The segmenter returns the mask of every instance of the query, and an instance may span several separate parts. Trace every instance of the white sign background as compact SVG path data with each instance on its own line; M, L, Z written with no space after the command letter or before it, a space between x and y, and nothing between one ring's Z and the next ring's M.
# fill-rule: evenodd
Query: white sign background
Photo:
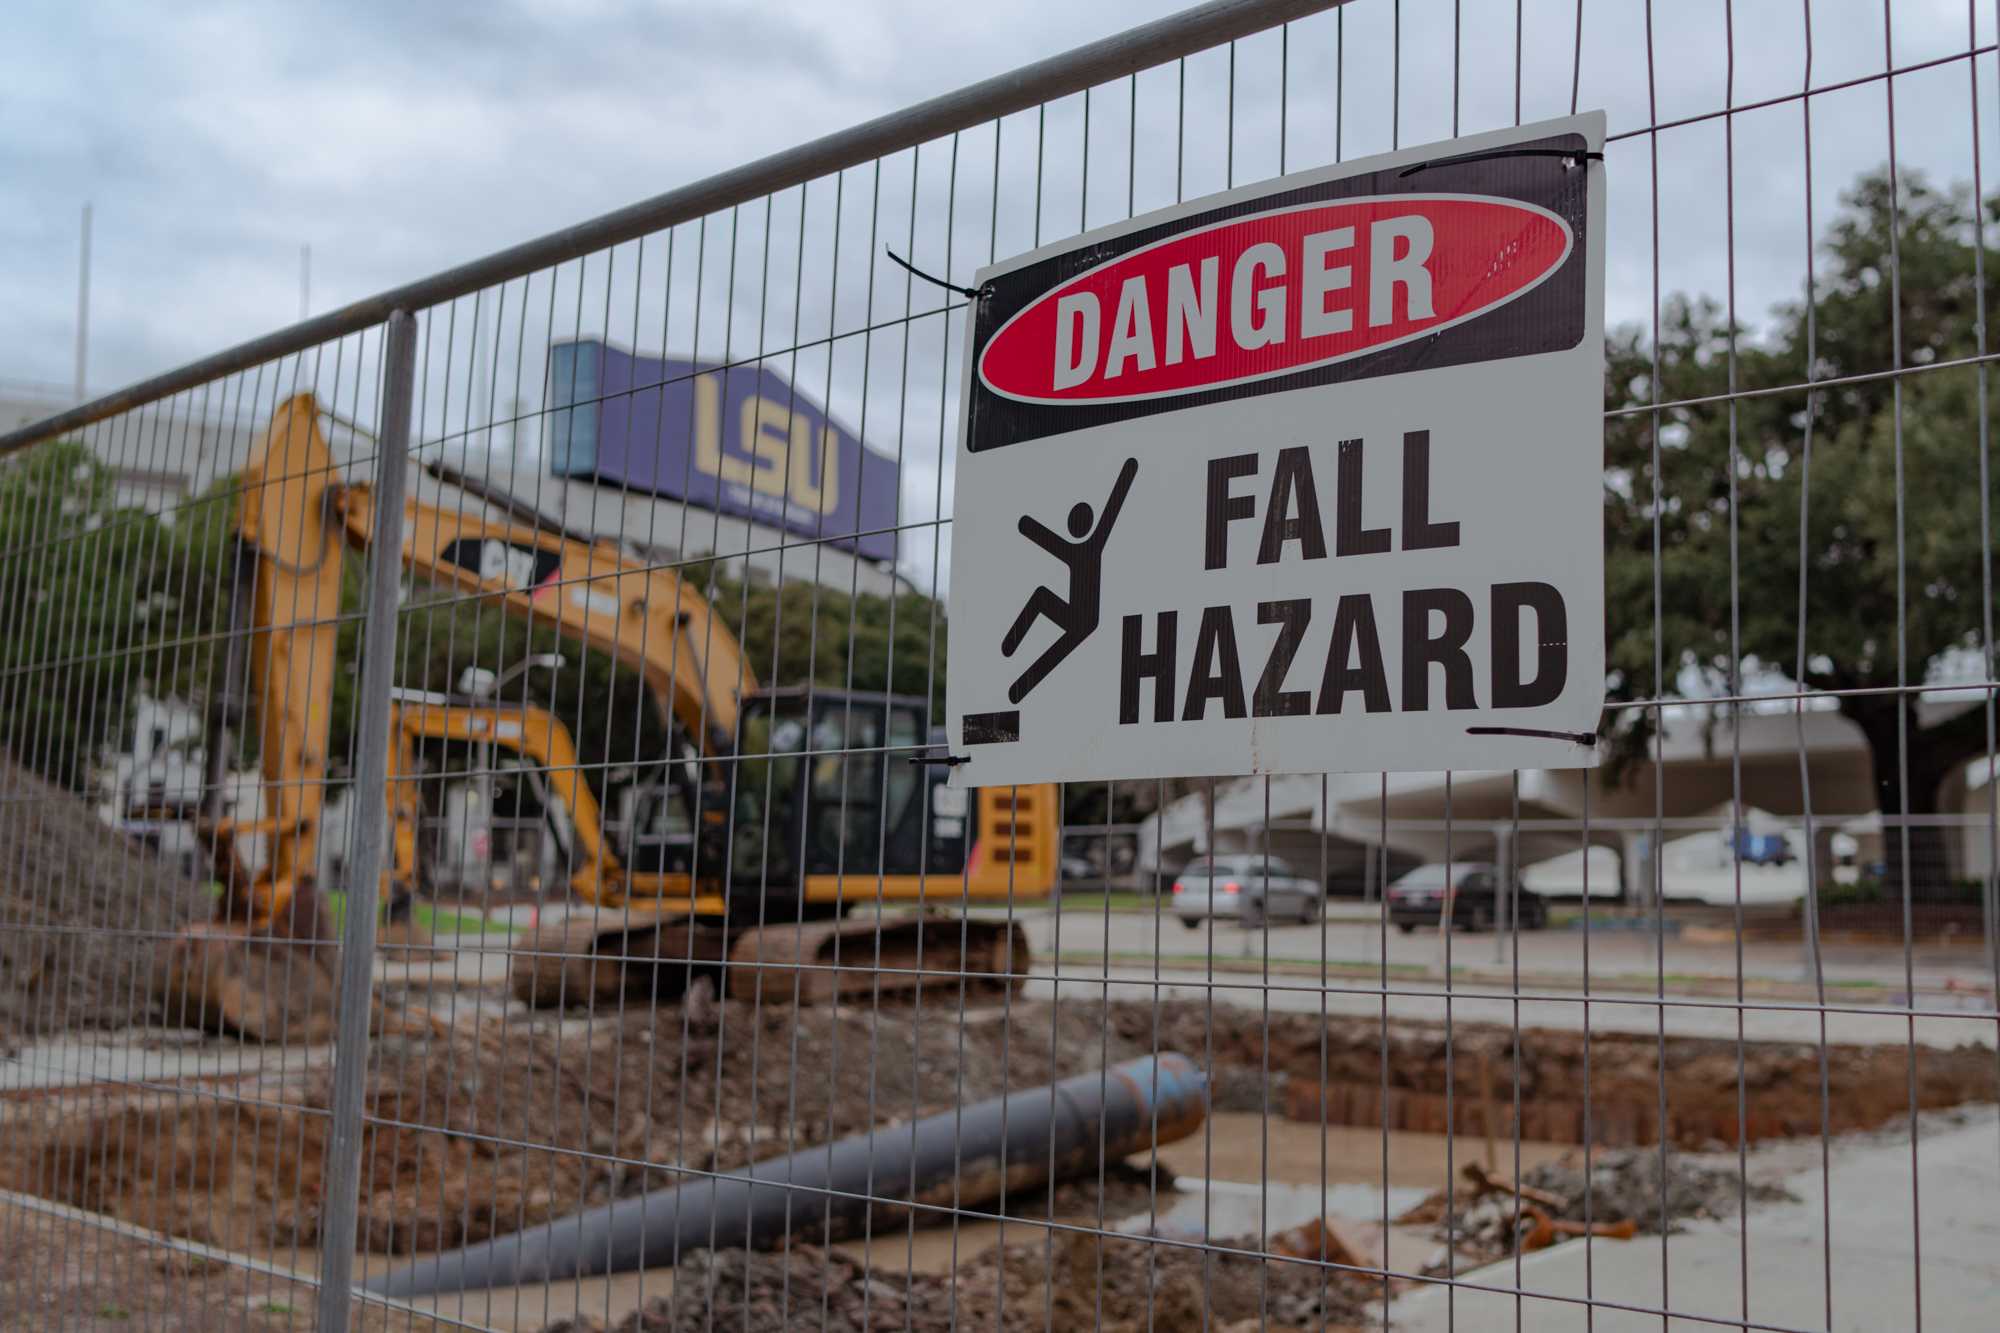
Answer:
M1596 731L1604 694L1602 485L1603 165L1591 162L1585 238L1584 337L1562 351L1390 374L1192 406L973 452L962 408L953 520L948 716L953 786L1178 776L1590 766L1596 752L1574 736ZM1313 613L1282 684L1319 702L1338 600L1353 593L1370 595L1391 708L1370 713L1358 688L1344 693L1339 713L1231 717L1212 699L1199 720L1183 718L1204 608L1230 606L1245 698L1254 693L1282 627L1259 622L1259 603L1311 598ZM1006 655L1001 641L1039 586L1069 595L1068 570L1016 527L1024 515L1061 534L1071 505L1085 501L1099 517L1128 458L1138 470L1104 547L1098 628L1016 705L1007 690L1059 633L1045 617ZM1548 583L1560 592L1567 616L1563 691L1537 708L1493 708L1492 586L1512 582ZM1037 261L1236 200L1568 132L1601 151L1604 119L1597 113L1412 150L1247 187L1066 241L980 272L979 284ZM1461 590L1475 609L1468 654L1477 708L1447 708L1446 670L1429 666L1426 707L1409 708L1402 662L1404 592L1440 588ZM1294 540L1275 564L1256 563L1279 450L1308 449L1329 555L1308 560ZM1142 652L1156 649L1161 611L1177 613L1173 721L1155 721L1155 684L1139 686L1137 721L1120 721L1123 622L1139 615ZM1404 436L1429 432L1429 521L1460 525L1456 546L1403 550ZM1362 525L1391 530L1389 551L1335 556L1340 441L1363 442ZM1253 516L1227 523L1226 567L1205 568L1210 459L1255 452L1257 472L1230 480L1228 494L1254 502ZM966 718L1018 709L1018 739L967 744ZM1519 681L1537 678L1536 615L1521 613ZM962 405L972 402L974 359L968 355Z

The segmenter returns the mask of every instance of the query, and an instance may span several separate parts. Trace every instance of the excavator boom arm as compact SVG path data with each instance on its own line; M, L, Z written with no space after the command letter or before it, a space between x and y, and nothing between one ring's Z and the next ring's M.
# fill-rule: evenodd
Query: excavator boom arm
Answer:
M740 695L757 686L732 632L718 620L708 602L673 571L632 561L607 543L592 545L555 533L458 513L414 499L405 502L403 560L411 572L464 591L500 599L508 613L553 627L635 670L706 753L726 752L732 745ZM351 544L365 550L373 541L373 495L368 485L354 485L335 493L332 506Z
M284 908L299 877L312 872L324 799L336 661L343 544L364 551L374 544L374 491L365 484L343 484L322 430L320 406L309 392L280 404L242 471L236 523L246 558L237 596L249 598L246 698L255 705L266 811L257 821L210 819L227 861L238 860L232 841L251 831L269 835L269 854L257 876L232 876L232 911L264 923ZM631 560L611 545L451 510L411 498L405 506L401 561L413 574L500 602L508 614L550 626L634 670L705 754L725 753L732 747L740 696L757 687L735 637L699 593L672 571ZM575 812L585 792L565 791ZM221 754L227 738L214 736L210 746ZM586 837L599 838L594 817Z

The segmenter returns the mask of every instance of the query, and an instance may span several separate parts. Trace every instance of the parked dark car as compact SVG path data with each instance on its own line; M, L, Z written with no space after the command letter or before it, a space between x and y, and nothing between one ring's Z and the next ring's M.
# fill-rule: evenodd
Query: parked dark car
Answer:
M1388 889L1389 920L1403 933L1410 933L1420 926L1436 926L1443 917L1446 899L1449 894L1452 926L1461 931L1480 932L1507 925L1511 895L1502 893L1502 878L1495 866L1485 863L1438 863L1419 866L1400 877ZM1547 926L1547 902L1531 889L1518 889L1519 924L1522 930L1538 930Z

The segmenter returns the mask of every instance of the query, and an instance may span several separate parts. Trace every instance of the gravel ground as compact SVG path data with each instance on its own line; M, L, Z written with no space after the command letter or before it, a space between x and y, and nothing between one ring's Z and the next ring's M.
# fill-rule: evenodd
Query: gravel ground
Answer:
M1280 1333L1296 1329L1337 1330L1362 1324L1365 1293L1348 1288L1339 1275L1315 1265L1277 1262L1130 1239L1067 1232L1050 1243L1008 1245L964 1264L952 1276L866 1274L858 1261L839 1253L797 1245L787 1253L720 1252L693 1255L676 1269L673 1291L612 1325L588 1318L552 1324L546 1333L693 1333L718 1328L760 1333L808 1327L839 1333L905 1329L908 1333L953 1333L957 1330L1103 1329L1106 1333L1227 1333L1242 1327ZM1255 1237L1220 1242L1221 1249L1258 1249Z

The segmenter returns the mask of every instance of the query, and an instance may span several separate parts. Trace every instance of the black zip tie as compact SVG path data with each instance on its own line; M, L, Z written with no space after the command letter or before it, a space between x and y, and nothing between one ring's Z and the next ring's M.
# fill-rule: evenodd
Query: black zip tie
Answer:
M1580 159L1590 161L1604 161L1604 154L1600 151L1594 151L1541 147L1511 147L1478 151L1415 163L1399 172L1398 179L1406 178L1430 168L1465 163L1514 157L1547 157L1564 159L1566 167Z
M972 760L970 756L954 756L946 754L944 755L913 755L908 758L908 762L913 765L931 765L954 766L966 764Z
M1600 738L1594 731L1568 731L1488 726L1474 726L1466 728L1467 735L1482 735L1517 736L1531 738L1559 740L1593 748Z
M948 291L959 294L974 300L984 300L990 293L990 286L982 288L973 288L958 285L920 270L908 261L899 256L885 244L885 252L892 261L916 277L922 279Z

